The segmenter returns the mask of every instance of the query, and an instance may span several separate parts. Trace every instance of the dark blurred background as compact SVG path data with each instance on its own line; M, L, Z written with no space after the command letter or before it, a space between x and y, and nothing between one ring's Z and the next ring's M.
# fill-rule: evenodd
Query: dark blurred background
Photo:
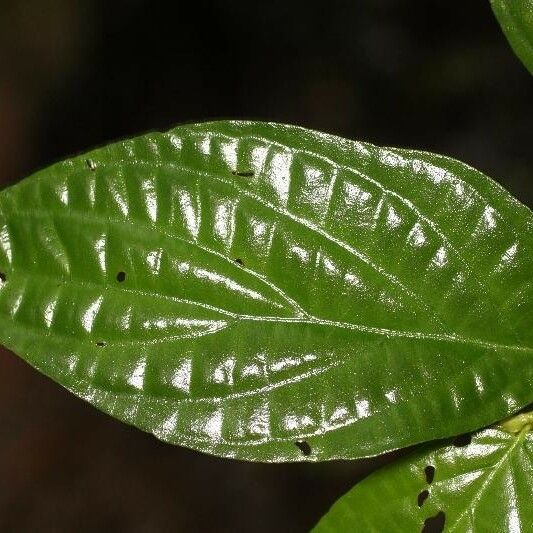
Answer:
M500 181L523 202L533 207L533 86L531 77L513 54L491 13L488 0L454 0L443 2L388 0L305 2L275 1L191 2L48 0L0 0L0 181L3 187L54 161L115 139L155 130L165 130L178 123L219 118L242 117L293 123L374 143L435 151L461 159ZM77 399L4 350L0 352L0 532L185 531L304 531L313 525L334 500L372 470L390 458L312 465L261 465L222 460L161 443L150 436L115 421Z

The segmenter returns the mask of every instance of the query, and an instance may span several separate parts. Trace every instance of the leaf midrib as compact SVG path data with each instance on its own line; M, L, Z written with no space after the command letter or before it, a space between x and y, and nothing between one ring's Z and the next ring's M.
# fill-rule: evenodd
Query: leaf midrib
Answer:
M177 303L184 303L197 306L221 313L225 317L229 317L227 321L228 325L233 325L240 321L257 322L262 323L266 322L318 326L343 329L366 333L388 338L392 337L445 342L467 345L494 350L503 350L516 351L533 354L533 347L518 345L497 343L474 337L467 337L459 335L433 333L411 330L399 330L369 326L361 324L323 319L310 315L306 317L288 317L247 315L228 311L204 303L172 296L124 287L115 287L84 280L75 280L71 278L63 282L68 285L78 285L100 289L104 291L123 291L133 294L170 300ZM139 344L157 344L179 339L180 335L168 335L156 339L106 343L107 346L125 346ZM27 280L43 279L53 284L57 283L56 279L41 273L34 273L22 276L19 272L15 276L23 277ZM217 334L220 330L210 333L205 333L204 335Z
M460 335L397 330L321 319L313 316L303 309L280 288L253 270L243 267L239 267L273 290L285 300L295 313L296 318L260 317L238 314L200 302L195 302L157 293L149 293L136 290L140 294L167 298L208 308L235 319L255 321L272 321L302 323L331 326L388 336L457 342L495 349L507 349L532 353L533 347L501 344L477 338L464 337ZM428 310L433 311L419 296L361 252L326 232L317 225L267 201L253 192L243 189L234 182L225 179L219 175L168 162L155 162L140 159L133 162L126 160L114 162L105 161L106 167L143 164L163 168L177 169L216 180L257 201L266 207L275 211L319 234L326 239L343 248L370 266L392 283L398 286ZM197 247L205 252L213 254L229 263L233 263L228 257L221 253L201 245L197 242L165 231L157 222L151 225L137 218L121 219L91 215L71 209L67 212L59 212L40 210L24 211L15 206L13 210L19 215L28 217L39 215L53 220L55 216L68 217L94 221L100 224L110 223L118 225L128 225L134 223L148 229L157 231L171 239L175 239ZM347 165L342 165L376 185L385 193L389 193L399 198L420 217L429 222L433 228L432 222L419 211L417 207L398 193L388 189L356 169ZM465 261L437 226L436 232L464 262ZM268 143L287 148L291 148L269 138ZM320 155L320 157L336 167L340 166ZM221 136L234 140L241 140L222 134ZM467 272L471 271L464 265ZM309 151L297 149L302 152ZM444 325L438 317L440 324Z

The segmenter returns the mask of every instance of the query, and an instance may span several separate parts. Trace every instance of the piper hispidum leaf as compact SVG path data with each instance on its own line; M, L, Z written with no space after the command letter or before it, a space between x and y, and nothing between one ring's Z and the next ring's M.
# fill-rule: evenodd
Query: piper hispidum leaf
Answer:
M496 428L484 430L473 436L471 443L461 447L436 445L428 447L375 472L338 500L313 530L317 532L357 531L361 533L388 531L411 533L421 531L424 524L439 521L446 532L494 532L527 533L533 531L533 439L532 426L526 426L514 435Z
M514 51L532 75L533 73L533 0L491 0L492 9Z
M367 456L426 440L472 430L502 418L533 400L533 243L533 214L487 177L457 161L428 153L380 148L290 126L230 121L186 126L125 141L55 165L0 193L0 269L5 275L0 290L0 341L41 371L101 409L164 440L222 456L265 461L318 460Z

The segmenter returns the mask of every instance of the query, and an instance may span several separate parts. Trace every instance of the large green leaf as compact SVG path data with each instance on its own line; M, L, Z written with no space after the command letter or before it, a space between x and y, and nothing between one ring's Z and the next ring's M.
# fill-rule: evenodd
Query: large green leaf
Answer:
M294 127L262 123L218 122L180 127L115 144L53 166L0 193L0 268L7 277L0 290L0 341L50 377L103 410L166 441L225 456L262 461L318 460L366 456L487 425L533 400L533 241L533 214L487 177L457 161L421 152L380 148Z
M503 532L516 533L533 531L533 413L529 413L529 421L515 434L495 428L485 430L473 436L471 443L463 446L433 445L377 471L364 480L336 502L314 529L315 533L323 532L356 531L361 533L386 531L418 533L425 527L436 532L438 523L447 532Z
M491 0L492 8L506 36L514 51L529 71L533 74L533 0Z

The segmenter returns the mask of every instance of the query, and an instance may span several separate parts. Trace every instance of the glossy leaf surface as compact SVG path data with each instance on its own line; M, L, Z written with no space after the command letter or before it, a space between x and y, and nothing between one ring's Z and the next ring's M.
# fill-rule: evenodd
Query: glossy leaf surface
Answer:
M444 523L444 531L461 533L474 532L501 532L524 533L533 531L533 433L525 429L517 435L496 429L487 429L475 435L471 443L461 447L436 445L422 450L373 473L336 502L315 528L315 532L357 531L362 533L388 531L412 533L422 531L424 524L437 526L436 522Z
M318 460L364 456L481 427L502 418L533 400L533 308L532 213L495 183L466 165L444 157L408 150L384 149L290 126L240 122L219 122L179 127L166 134L156 133L112 145L53 166L0 193L0 270L6 275L0 290L0 341L34 366L101 409L164 440L218 455L261 461Z
M492 8L506 36L514 51L532 75L533 73L533 0L491 0Z

